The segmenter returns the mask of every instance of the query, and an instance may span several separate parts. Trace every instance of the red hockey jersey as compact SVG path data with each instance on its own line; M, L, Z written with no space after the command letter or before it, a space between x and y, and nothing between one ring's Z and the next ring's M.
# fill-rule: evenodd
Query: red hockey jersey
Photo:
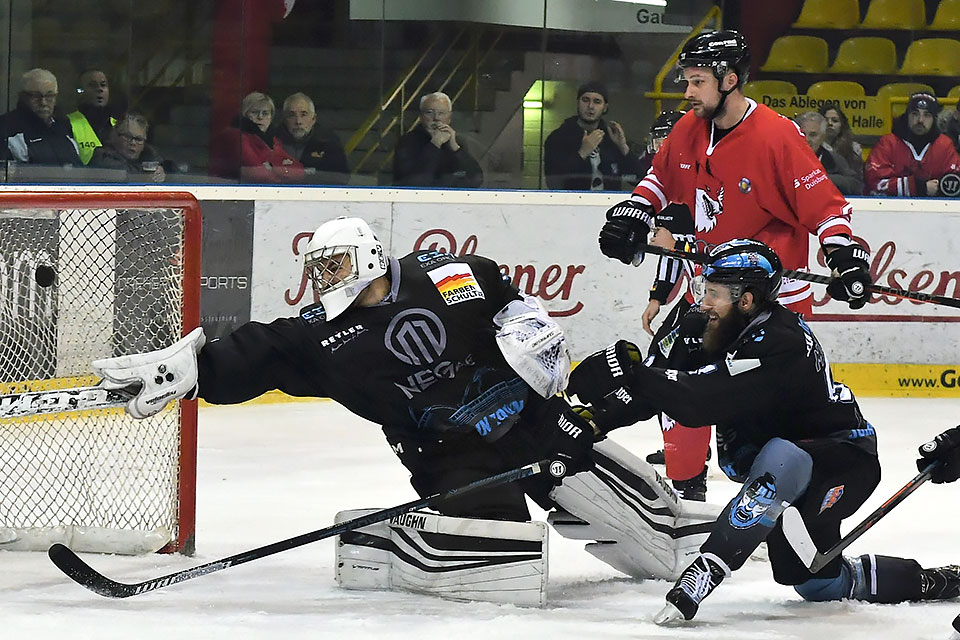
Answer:
M871 151L865 167L865 189L867 194L887 196L917 196L919 191L917 183L939 178L948 173L960 173L960 158L950 139L942 134L919 150L895 134L891 133L880 138Z
M670 202L686 204L694 214L697 240L701 251L734 238L751 238L765 242L778 253L786 269L807 268L809 233L818 236L821 242L828 237L843 234L851 236L850 222L851 206L831 181L794 123L765 106L748 99L748 111L740 124L714 144L714 125L689 112L680 119L655 157L650 171L634 190L634 197L647 201L658 212ZM810 283L791 280L784 281L779 302L800 310L809 310Z

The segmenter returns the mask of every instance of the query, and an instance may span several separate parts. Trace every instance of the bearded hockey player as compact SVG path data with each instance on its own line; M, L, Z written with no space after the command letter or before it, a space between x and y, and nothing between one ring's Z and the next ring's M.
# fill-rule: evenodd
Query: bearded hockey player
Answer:
M340 536L337 546L337 578L342 586L353 588L399 588L460 598L543 605L547 552L544 524L531 521L525 494L547 509L558 533L590 542L587 550L630 576L675 579L695 554L717 509L699 505L683 506L650 466L601 436L583 409L574 410L558 393L565 388L571 363L563 332L534 298L522 296L501 274L497 264L483 257L420 251L398 259L387 255L369 226L359 218L338 218L318 227L306 249L304 268L318 300L295 317L245 324L230 335L203 345L202 339L185 338L178 353L158 352L93 363L99 374L118 387L140 382L145 390L127 408L137 418L159 410L164 401L193 393L213 404L237 404L276 388L294 396L333 398L354 413L381 426L388 443L410 473L413 488L424 497L544 458L563 460L569 474L558 487L545 474L443 502L442 513L416 513ZM171 375L156 376L161 366ZM352 510L339 519L361 514Z
M686 42L678 59L680 81L687 83L684 96L691 109L678 121L654 159L651 171L638 183L631 198L609 209L599 239L601 252L626 264L638 264L655 216L670 203L687 204L694 217L697 245L701 251L735 238L752 238L765 242L781 256L787 269L806 268L810 233L817 237L837 278L827 290L832 297L860 309L869 299L868 251L853 240L850 225L851 206L836 189L794 123L743 95L751 57L744 37L734 30L699 34ZM675 422L676 416L662 416L667 474L682 492L705 492L705 463L710 437L709 429L690 430ZM692 299L689 295L686 301L673 309L655 336L653 347L671 367L683 367L681 354L670 354L677 342L675 332ZM786 280L780 292L780 302L796 312L810 313L812 292L808 282ZM673 248L675 239L660 231L653 243Z
M694 427L716 423L719 463L726 474L744 487L722 511L698 556L666 595L667 604L654 621L665 623L694 618L702 601L766 540L774 578L779 584L792 585L805 600L822 601L850 598L880 603L955 598L960 594L960 565L924 570L916 561L870 554L857 557L838 557L812 575L785 539L779 520L784 509L794 504L817 547L825 550L840 540L840 522L856 512L877 486L880 476L874 427L864 419L850 389L832 380L829 364L819 344L802 317L777 302L782 284L782 264L774 251L755 240L734 240L714 247L702 272L706 280L701 308L707 319L703 335L704 365L687 371L652 366L652 357L640 364L636 346L623 340L585 359L572 374L568 391L594 406L596 419L620 423L643 419L659 409Z

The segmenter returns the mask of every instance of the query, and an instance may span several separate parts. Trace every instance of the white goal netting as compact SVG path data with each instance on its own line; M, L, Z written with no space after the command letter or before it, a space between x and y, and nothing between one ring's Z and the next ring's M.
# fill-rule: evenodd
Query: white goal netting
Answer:
M5 204L0 198L0 394L92 385L90 362L96 359L163 348L180 338L184 328L184 310L190 291L185 291L185 252L200 249L187 246L185 209L127 202L114 207L85 203L65 207L36 208ZM121 409L82 411L4 419L0 406L0 549L44 549L58 541L78 551L129 553L184 549L186 533L192 535L193 514L180 512L185 482L192 491L192 456L183 456L182 430L186 409L175 403L155 417L138 421L127 416ZM191 531L180 531L185 519Z

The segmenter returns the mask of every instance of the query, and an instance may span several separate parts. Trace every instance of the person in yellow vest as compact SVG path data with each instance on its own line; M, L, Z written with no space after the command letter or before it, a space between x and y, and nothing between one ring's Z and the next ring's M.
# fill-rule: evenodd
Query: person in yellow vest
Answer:
M101 70L91 69L81 73L79 78L78 97L78 110L68 114L74 137L79 148L80 159L84 165L89 164L95 149L101 146L116 123L116 118L112 116L109 105L109 84L106 76Z

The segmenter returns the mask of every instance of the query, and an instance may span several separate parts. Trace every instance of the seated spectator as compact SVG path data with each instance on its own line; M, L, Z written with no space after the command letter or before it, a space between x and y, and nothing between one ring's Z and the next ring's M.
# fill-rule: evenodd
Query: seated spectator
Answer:
M299 182L303 180L304 169L302 164L285 151L280 140L269 132L275 110L271 97L259 92L251 92L242 101L240 114L228 129L221 133L211 144L210 170L212 175L235 179L239 177L245 182L268 183Z
M24 163L53 166L82 166L78 153L78 147L72 135L68 120L57 112L58 83L56 77L48 70L36 68L22 74L17 108L0 117L0 133L5 144L0 145L0 160L12 160Z
M856 141L846 116L837 103L828 102L821 107L819 112L826 119L827 129L824 145L844 158L852 169L859 175L863 175L864 165L862 145Z
M855 171L840 154L830 149L824 142L827 130L827 122L824 116L817 112L810 111L802 114L796 118L796 122L805 136L807 143L823 165L829 178L844 195L861 195L863 191L863 176Z
M154 146L146 144L149 124L145 116L135 112L128 112L122 116L107 137L107 144L94 149L89 167L125 170L128 175L128 180L135 182L165 182L166 175L162 165L163 159Z
M83 164L89 164L95 149L101 146L108 137L116 121L108 104L110 95L109 86L106 75L100 70L91 69L83 72L79 77L78 100L78 110L68 114L74 138L78 145L80 158Z
M446 188L478 188L483 182L483 170L457 137L457 132L451 127L452 103L448 95L440 92L424 95L420 101L419 123L413 131L401 137L395 151L393 170L394 185L402 186L437 187Z
M304 166L305 181L317 184L346 184L349 174L345 152L336 135L331 131L326 130L316 123L316 114L314 102L307 95L297 92L288 97L284 100L282 125L277 134L286 152Z
M554 190L624 191L624 176L629 176L630 189L637 178L639 171L639 159L637 154L631 152L623 128L615 121L606 121L601 118L609 109L608 92L603 84L590 82L579 87L577 94L577 114L566 119L559 128L550 133L544 144L544 170L547 187Z
M874 195L917 197L942 195L939 188L939 180L943 175L960 173L960 156L948 137L940 133L935 117L941 108L935 97L925 93L916 93L911 96L905 113L894 121L892 133L884 135L872 149L867 161L865 173L866 193Z
M960 111L956 108L949 108L942 111L938 116L938 126L942 133L948 137L953 144L955 149L960 153Z

